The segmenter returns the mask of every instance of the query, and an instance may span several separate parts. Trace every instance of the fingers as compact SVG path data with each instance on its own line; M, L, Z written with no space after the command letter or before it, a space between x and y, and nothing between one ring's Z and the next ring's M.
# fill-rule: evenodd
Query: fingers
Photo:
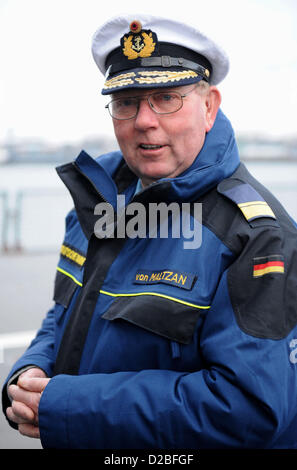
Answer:
M33 438L40 438L40 432L38 427L30 424L20 424L18 427L20 433L25 436Z
M48 383L50 379L48 378L30 377L24 376L20 376L20 377L18 381L18 386L27 391L32 392L41 393L44 389Z
M24 403L13 401L12 404L11 408L14 415L18 420L17 423L19 424L21 423L32 422L32 423L36 421L35 415L31 408L27 407Z
M21 377L23 378L27 377L28 378L36 377L45 378L47 377L45 373L42 369L36 367L32 367L24 372L19 376L19 380Z
M9 388L9 393L12 399L12 404L14 407L14 402L20 402L28 407L32 410L35 415L37 415L38 411L38 407L40 399L40 393L37 393L26 390L21 387L17 385L10 385ZM29 379L32 380L34 379Z
M18 424L18 429L21 434L26 436L29 437L36 438L40 438L40 433L39 428L36 422L27 422L21 417L13 411L13 407L8 407L10 408L7 408L6 412L8 419L9 419L17 424Z
M17 418L23 420L20 422L30 422L34 423L37 422L38 410L41 394L45 387L48 383L50 379L38 378L32 378L24 377L19 379L18 385L9 385L9 394L11 398L12 402L12 410L14 414ZM18 423L21 421L14 421Z
M48 383L50 379L45 377L45 373L39 369L29 370L20 375L17 385L10 385L8 389L12 402L11 407L7 408L6 412L8 419L18 424L18 428L20 433L26 436L34 438L40 438L40 434L38 424L38 409L41 395Z
M37 424L37 420L36 417L31 409L25 406L23 403L14 401L13 402L11 407L7 408L6 412L7 418L17 424L23 424L27 423L32 424Z

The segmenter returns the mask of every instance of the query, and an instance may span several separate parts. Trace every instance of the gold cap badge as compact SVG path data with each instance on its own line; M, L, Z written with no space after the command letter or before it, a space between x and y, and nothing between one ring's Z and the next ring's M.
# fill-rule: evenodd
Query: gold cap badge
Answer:
M142 26L140 21L135 20L130 23L130 34L123 36L121 40L122 50L124 55L130 60L141 58L150 57L156 49L157 42L157 38L156 34L149 30L142 30Z

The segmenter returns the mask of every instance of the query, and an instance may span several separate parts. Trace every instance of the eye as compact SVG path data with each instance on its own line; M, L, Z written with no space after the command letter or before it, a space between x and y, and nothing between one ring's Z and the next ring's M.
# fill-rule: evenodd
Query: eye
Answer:
M170 93L162 93L161 95L160 93L159 100L161 101L168 102L174 100L175 97L176 96Z
M133 106L135 103L135 99L131 98L127 98L124 100L122 100L122 106L125 107Z
M163 92L162 93L158 93L153 95L153 101L155 105L163 106L166 105L173 104L177 102L178 102L179 98L177 94L172 92L166 92L168 93Z
M136 105L135 104L135 100L132 98L124 98L126 99L121 99L117 100L114 102L116 106L117 110L119 108L125 108Z

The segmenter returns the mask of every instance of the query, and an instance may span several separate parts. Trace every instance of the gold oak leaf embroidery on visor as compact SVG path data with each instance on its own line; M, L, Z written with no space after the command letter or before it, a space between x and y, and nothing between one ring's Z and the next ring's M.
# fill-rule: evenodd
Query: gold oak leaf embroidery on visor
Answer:
M142 72L138 72L139 78L134 78L138 83L145 84L166 83L170 81L177 81L197 77L197 73L188 69L187 71L177 71L173 72L169 71L159 71L151 72L153 71Z
M119 75L110 79L105 82L104 89L110 89L128 85L132 85L136 83L147 85L153 84L173 82L198 77L197 73L191 70L184 71L146 71L148 72L143 71L135 73L133 72Z
M115 88L123 86L132 84L134 83L133 78L137 75L133 72L129 72L131 73L122 74L112 78L106 81L104 87L106 89Z

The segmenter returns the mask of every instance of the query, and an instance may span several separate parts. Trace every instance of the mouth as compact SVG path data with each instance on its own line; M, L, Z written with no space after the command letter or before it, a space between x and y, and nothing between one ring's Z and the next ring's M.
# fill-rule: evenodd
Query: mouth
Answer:
M164 147L164 145L152 144L140 144L139 147L144 150L156 150Z

